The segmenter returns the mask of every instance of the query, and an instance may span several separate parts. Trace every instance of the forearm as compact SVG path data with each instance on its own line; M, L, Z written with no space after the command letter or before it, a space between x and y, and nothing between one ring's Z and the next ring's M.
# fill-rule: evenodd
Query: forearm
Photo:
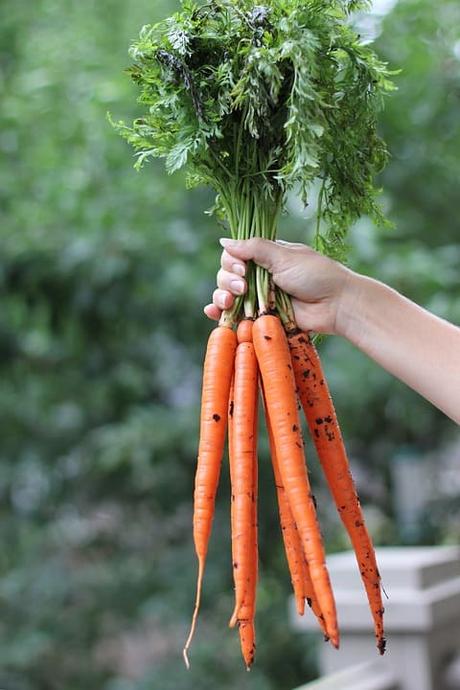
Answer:
M353 274L350 278L349 285L340 307L340 317L337 324L337 332L345 337L393 375L422 395L460 425L460 329L428 312L385 285L370 278Z

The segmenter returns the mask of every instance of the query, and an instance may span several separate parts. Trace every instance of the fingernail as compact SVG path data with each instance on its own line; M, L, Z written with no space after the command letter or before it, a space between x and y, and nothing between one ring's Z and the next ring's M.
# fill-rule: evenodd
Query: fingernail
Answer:
M243 294L245 290L245 285L243 281L235 280L234 280L230 282L231 291L237 294Z
M241 276L242 278L245 274L245 266L242 264L238 264L234 263L232 267L232 271L236 274Z
M234 246L237 242L237 240L234 240L230 238L220 238L219 243L220 241L221 246L225 248L225 247Z

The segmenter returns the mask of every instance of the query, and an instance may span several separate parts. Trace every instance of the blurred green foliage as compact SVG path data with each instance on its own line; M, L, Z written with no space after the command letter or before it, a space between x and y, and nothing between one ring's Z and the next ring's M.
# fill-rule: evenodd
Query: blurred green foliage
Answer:
M192 672L185 673L180 655L193 603L195 568L190 525L202 348L210 328L200 311L213 287L218 255L216 224L203 214L212 197L205 189L186 193L181 176L167 178L160 164L152 164L141 176L131 170L129 149L106 124L106 110L127 118L134 114L134 90L124 73L128 46L142 24L167 15L175 5L169 0L83 0L60 3L55 0L3 0L0 6L0 437L0 687L4 690L188 690L195 689L288 690L314 676L316 641L298 638L290 629L285 605L289 591L264 440L261 451L261 566L258 662L250 675L243 672L236 636L225 625L232 609L227 476L224 472L206 580L203 611L192 655ZM459 7L457 1L404 0L385 20L377 48L395 66L402 66L398 92L390 98L381 124L393 157L384 178L385 200L397 229L378 232L364 219L352 230L352 266L387 281L441 315L459 322L460 220L456 206L460 176L460 76ZM379 509L374 531L381 542L398 539L391 515L389 460L403 442L423 453L438 448L455 433L451 422L345 343L330 339L323 347L325 362L362 485L363 498ZM305 240L311 229L293 204L294 213L283 221L283 234ZM322 516L330 548L344 547L342 532L321 499ZM439 522L426 539L451 539L438 505Z

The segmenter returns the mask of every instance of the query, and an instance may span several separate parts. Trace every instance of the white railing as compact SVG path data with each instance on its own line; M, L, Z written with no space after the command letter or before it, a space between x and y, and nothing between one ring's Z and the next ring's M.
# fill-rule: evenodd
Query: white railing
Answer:
M296 689L297 690L401 690L400 686L390 672L382 672L380 665L374 662L370 662L353 666L345 670L318 680Z
M304 690L460 690L460 549L456 547L403 547L378 549L377 554L383 582L388 599L385 603L385 624L388 644L385 656L380 658L375 648L372 621L353 552L332 555L328 561L336 599L341 633L341 648L337 652L328 643L320 646L319 663L322 680L304 686ZM302 619L297 616L293 601L291 606L293 626L300 632L316 630L316 620L307 611Z

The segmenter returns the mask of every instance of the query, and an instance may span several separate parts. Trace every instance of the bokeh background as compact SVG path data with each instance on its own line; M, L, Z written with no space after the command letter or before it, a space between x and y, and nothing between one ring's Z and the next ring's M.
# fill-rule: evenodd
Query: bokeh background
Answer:
M243 671L236 635L226 627L232 604L227 471L223 473L191 673L184 672L181 656L194 598L195 563L191 537L191 499L195 462L201 360L210 325L200 311L213 288L219 253L217 237L225 231L203 212L213 201L208 190L185 191L182 175L167 178L159 162L139 174L132 170L132 153L107 124L106 112L127 119L136 114L135 89L123 70L128 64L127 48L142 24L164 17L178 6L173 0L1 0L0 9L0 687L4 690L209 690L288 690L316 676L317 639L295 634L286 615L289 590L265 440L261 441L260 572L257 663L250 675ZM380 0L370 15L357 18L365 38L376 38L378 52L402 73L396 78L399 90L389 98L380 124L393 156L382 180L383 202L396 228L379 232L364 218L350 232L350 266L385 281L438 314L460 324L460 6L457 0ZM331 337L321 347L371 529L378 544L433 544L457 542L460 537L459 433L453 423L346 343ZM329 552L348 547L312 455L311 468ZM308 242L312 209L300 209L293 198L281 232L284 237Z

